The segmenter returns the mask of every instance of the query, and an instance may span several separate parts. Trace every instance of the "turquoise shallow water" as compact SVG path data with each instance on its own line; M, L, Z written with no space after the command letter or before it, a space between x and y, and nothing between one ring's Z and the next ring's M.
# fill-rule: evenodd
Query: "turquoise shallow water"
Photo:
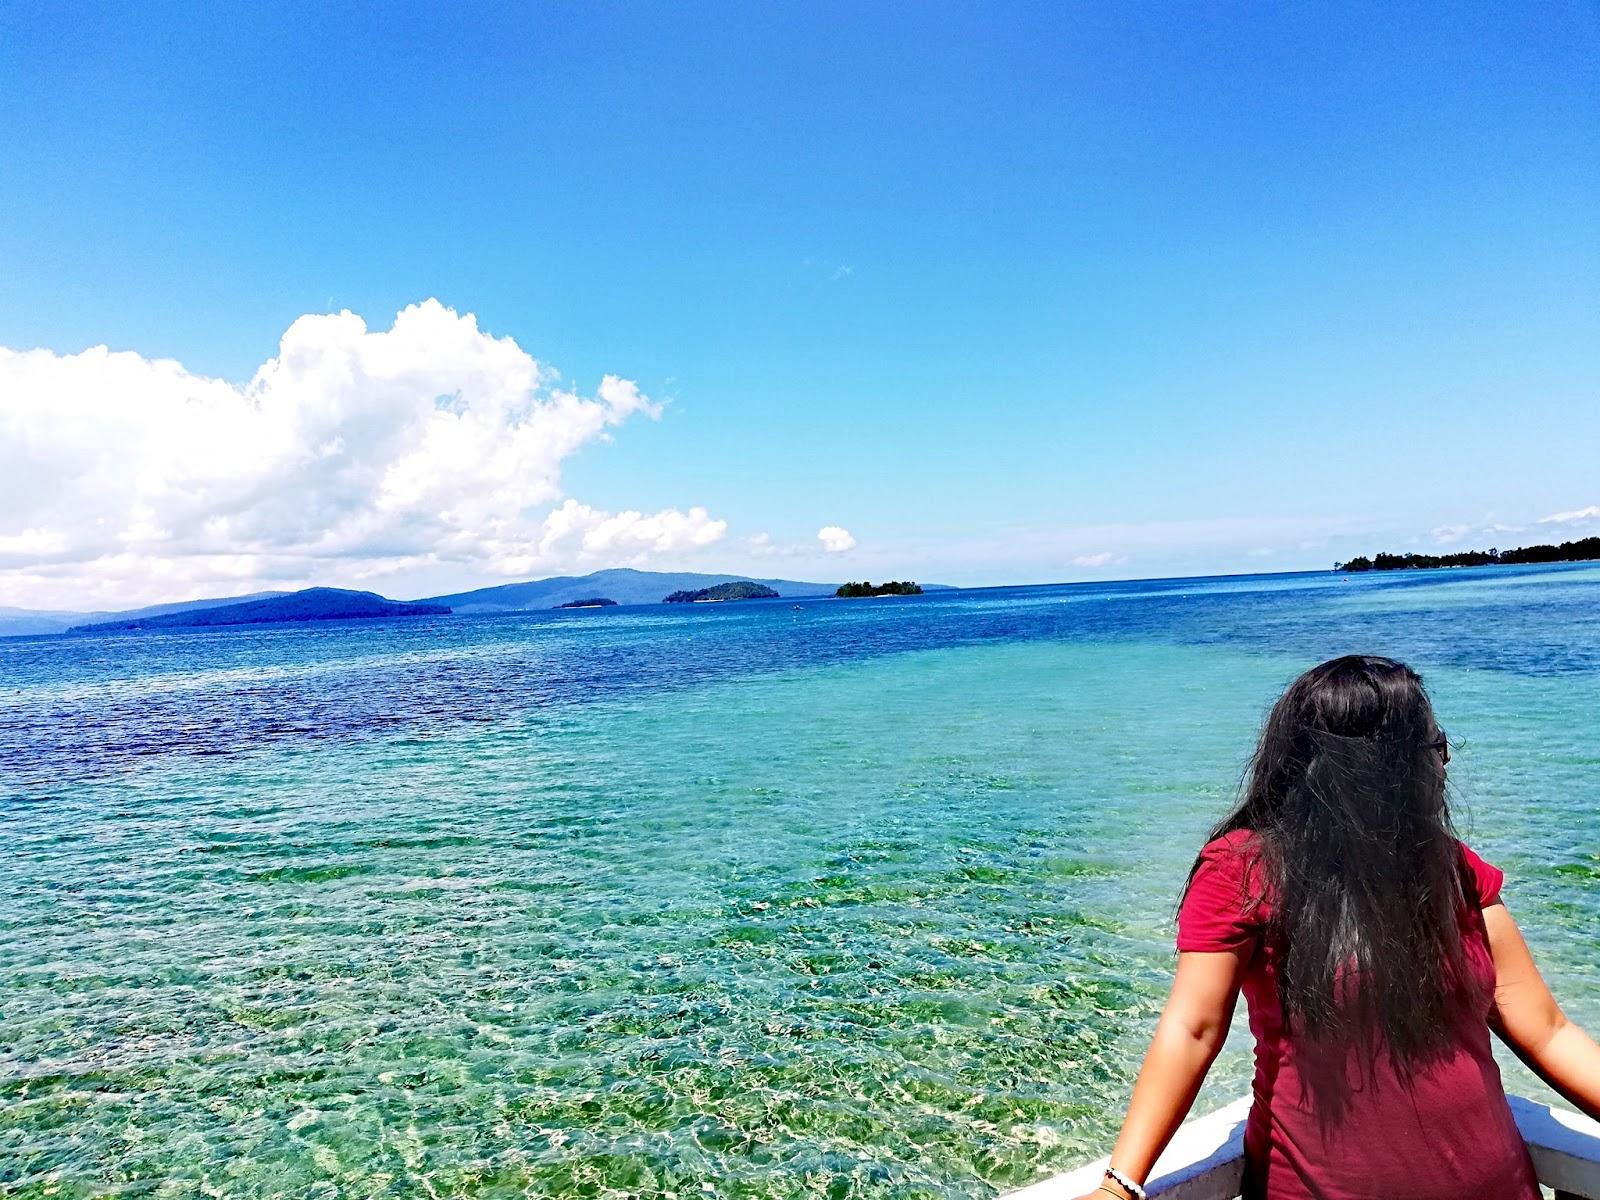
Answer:
M1172 902L1192 853L1233 792L1261 712L1292 674L1317 658L1357 647L1406 656L1425 672L1458 752L1451 771L1463 833L1511 876L1507 896L1568 1010L1600 1028L1600 782L1600 570L1426 573L1355 581L1318 576L957 593L916 599L629 611L159 636L0 641L0 872L0 1187L7 1195L984 1197L1105 1149L1171 971ZM1201 1105L1244 1090L1249 1042L1238 1029Z

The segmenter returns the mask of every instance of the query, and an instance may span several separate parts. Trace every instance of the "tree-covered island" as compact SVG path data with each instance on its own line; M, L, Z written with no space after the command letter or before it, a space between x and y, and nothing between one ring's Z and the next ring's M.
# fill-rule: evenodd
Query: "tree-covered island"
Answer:
M619 603L611 598L594 598L573 600L553 606L557 609L577 609L613 607Z
M675 591L664 598L664 603L695 603L779 598L779 593L767 586L749 581L738 581L719 584L702 589Z
M836 596L842 598L852 598L903 595L919 595L923 593L922 587L913 581L890 581L875 585L868 581L845 583L837 589Z
M1378 553L1370 557L1360 556L1334 566L1335 571L1356 572L1453 567L1555 563L1600 560L1600 535L1554 545L1543 544L1502 551L1498 549L1466 551L1442 555Z

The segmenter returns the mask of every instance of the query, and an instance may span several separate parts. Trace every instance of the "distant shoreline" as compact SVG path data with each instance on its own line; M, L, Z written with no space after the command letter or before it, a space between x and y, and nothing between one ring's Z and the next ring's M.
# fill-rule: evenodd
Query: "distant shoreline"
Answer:
M1497 548L1459 552L1441 555L1379 553L1371 557L1362 556L1334 565L1334 570L1346 573L1456 567L1474 567L1520 565L1549 565L1600 560L1600 535L1560 544L1541 544L1502 551Z
M1343 563L1330 568L1311 568L1289 571L1226 572L1213 574L1132 576L1113 579L1044 580L963 585L925 585L926 592L980 592L1047 587L1101 589L1143 584L1185 585L1215 581L1261 579L1324 578L1371 572L1345 571ZM166 605L120 614L0 608L0 641L18 638L62 636L72 627L99 623L111 627L94 633L113 632L145 615L201 606L194 601L183 605ZM523 607L454 609L449 618L510 616L557 611L561 608L535 602ZM1494 562L1447 564L1465 566L1575 567L1594 560L1587 559L1562 559L1545 562L1524 563L1503 559ZM820 589L798 594L780 594L779 600L792 602L836 598ZM619 601L620 607L658 606L660 599ZM221 598L203 603L212 608L242 602L240 598ZM1402 564L1385 570L1427 569ZM418 601L394 601L403 605L415 605ZM255 595L289 595L293 593L259 593Z

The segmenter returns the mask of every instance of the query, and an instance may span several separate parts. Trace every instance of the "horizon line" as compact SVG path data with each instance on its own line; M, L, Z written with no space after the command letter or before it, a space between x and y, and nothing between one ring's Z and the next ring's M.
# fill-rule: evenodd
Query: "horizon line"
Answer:
M1138 575L1105 579L1081 579L965 584L923 583L928 587L953 591L999 590L1009 588L1090 586L1142 582L1173 582L1196 580L1330 574L1337 573L1331 568L1277 571L1205 573L1189 575ZM443 592L403 599L366 588L313 583L298 588L270 589L274 594L285 595L322 588L368 593L399 603L417 603L436 599L441 596L460 595L563 578L582 579L608 571L631 570L654 575L699 575L723 577L731 581L755 581L762 577L751 574L702 570L656 570L628 567L602 567L581 575L558 575L512 580L502 584L487 584L454 592ZM242 601L263 595L262 589L233 595L157 601L121 609L33 609L0 605L0 610L39 616L72 616L124 612L170 604L192 603L201 599L214 599L218 605ZM831 581L795 580L787 581L825 586ZM790 597L794 599L812 599L816 597ZM643 605L623 605L620 607L639 607Z
M1354 574L1385 576L1437 568L1407 568L1370 572L1348 572L1335 567L1291 570L1218 572L1172 575L1134 575L1103 579L1076 579L967 584L923 583L938 590L967 592L1019 588L1111 586L1123 584ZM566 578L579 580L608 571L629 570L652 575L702 575L736 581L757 581L757 575L703 570L657 570L629 567L602 567L581 575L556 575L523 579L404 599L364 588L312 583L296 588L273 590L267 594L288 595L323 588L371 594L396 603L419 603L451 596ZM219 606L263 596L262 590L223 596L157 601L121 609L35 609L0 605L0 611L39 617L60 617L123 613L170 604L189 604L201 599L212 600ZM1490 563L1478 568L1465 566L1451 569L1466 570L1505 567L1570 567L1588 565L1582 561L1556 561L1545 563ZM826 586L829 581L789 580L785 581ZM0 637L53 636L46 634L0 634ZM802 601L819 597L778 597ZM646 604L623 604L618 607L642 607Z

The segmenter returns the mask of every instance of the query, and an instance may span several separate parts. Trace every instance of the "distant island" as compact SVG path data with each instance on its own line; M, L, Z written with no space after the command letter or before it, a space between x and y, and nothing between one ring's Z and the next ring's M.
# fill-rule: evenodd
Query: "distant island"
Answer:
M1356 572L1498 565L1536 564L1600 560L1600 535L1555 545L1543 544L1502 551L1496 548L1439 555L1378 553L1371 557L1361 556L1334 565L1335 571Z
M154 604L132 609L25 610L0 606L0 637L53 635L90 629L111 632L142 629L248 626L270 623L390 617L483 615L592 607L655 605L670 591L673 603L780 596L790 600L836 596L839 584L684 572L654 572L615 567L581 576L558 576L423 598L407 603L370 593L328 588L311 588L296 592L260 591L229 597L209 597ZM154 619L182 613L194 618L159 622ZM941 584L924 584L923 591L948 590ZM257 601L274 603L253 609L243 607ZM766 589L744 593L747 588Z
M780 594L771 588L751 581L736 581L693 590L681 590L673 592L664 598L664 603L696 603L778 598Z
M839 581L819 582L722 574L644 571L628 568L612 568L581 576L560 576L427 597L432 602L449 605L457 616L507 612L549 610L570 601L596 597L612 598L621 606L656 605L671 592L702 590L726 583L752 582L767 586L787 599L833 596Z
M852 598L902 595L923 595L923 588L915 582L907 581L890 581L875 585L867 581L860 582L848 582L840 586L835 593L837 597Z
M440 604L395 602L370 592L328 588L311 588L300 591L246 602L75 626L69 631L77 633L137 630L197 628L317 621L450 615L452 609Z

